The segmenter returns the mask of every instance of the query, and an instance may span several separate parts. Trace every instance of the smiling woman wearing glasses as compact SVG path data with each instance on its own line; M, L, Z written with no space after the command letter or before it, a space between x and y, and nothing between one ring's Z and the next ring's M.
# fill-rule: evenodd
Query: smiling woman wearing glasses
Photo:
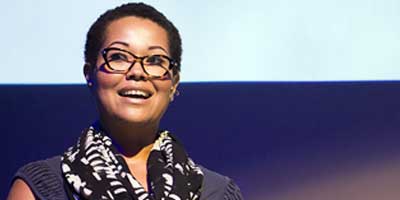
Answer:
M85 129L75 145L70 148L61 156L27 164L17 172L8 199L91 199L96 200L103 199L162 200L160 199L186 200L205 199L209 200L232 199L242 199L239 189L229 178L218 174L196 164L190 159L183 147L169 131L159 131L159 123L169 104L173 100L179 82L181 54L181 40L177 29L164 15L152 7L142 3L129 3L108 11L99 17L89 30L86 41L84 73L88 86L94 97L99 114L99 120Z

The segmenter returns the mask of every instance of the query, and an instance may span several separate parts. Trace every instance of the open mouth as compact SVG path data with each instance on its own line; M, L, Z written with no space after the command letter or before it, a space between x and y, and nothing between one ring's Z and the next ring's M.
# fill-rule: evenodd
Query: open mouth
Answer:
M118 93L120 96L132 98L146 99L150 98L152 94L148 92L141 90L122 90L124 91L119 91Z

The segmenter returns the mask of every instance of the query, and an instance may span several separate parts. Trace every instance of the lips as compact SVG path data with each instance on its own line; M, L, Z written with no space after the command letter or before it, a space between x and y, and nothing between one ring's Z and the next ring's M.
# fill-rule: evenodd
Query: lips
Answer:
M130 88L126 88L119 91L118 92L119 95L123 97L133 98L142 99L147 99L151 97L152 96L152 92L149 91L144 89Z

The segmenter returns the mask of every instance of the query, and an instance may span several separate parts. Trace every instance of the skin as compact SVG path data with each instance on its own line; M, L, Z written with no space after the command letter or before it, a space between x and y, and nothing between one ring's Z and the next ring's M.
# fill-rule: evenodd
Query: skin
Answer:
M147 160L158 130L160 120L167 108L178 83L178 76L174 77L167 76L161 79L150 79L143 70L138 62L134 64L133 68L126 74L115 74L109 73L99 69L105 62L100 54L97 60L97 67L93 70L85 70L85 76L88 81L93 83L91 90L95 97L100 116L100 121L104 129L110 134L112 138L118 146L119 150L124 156L130 170L135 177L147 191L147 170L146 166ZM104 42L102 48L113 47L121 48L129 51L138 56L144 56L154 54L160 54L170 56L167 34L163 28L150 20L136 17L125 17L111 23L106 30L106 37ZM122 97L119 92L127 88L133 88L143 90L152 94L151 97L145 100L141 99L134 99L127 97Z
M139 63L135 63L133 67L125 74L113 74L100 69L105 61L99 52L98 56L96 66L91 66L85 63L84 70L85 77L90 85L90 89L94 96L99 113L99 117L102 127L112 138L118 149L123 156L131 172L147 191L147 160L157 134L160 120L167 108L176 90L179 80L179 73L174 76L170 75L159 79L151 79L147 75L141 68ZM150 20L136 17L125 17L111 22L106 29L106 38L101 48L114 47L122 48L129 51L138 56L144 56L154 54L159 54L166 55L170 57L167 33L163 28ZM8 200L13 200L22 199L27 200L34 199L32 192L24 181L17 179L14 183L9 193ZM134 99L119 95L119 92L127 88L143 90L152 94L151 97L145 100L141 99Z
M8 196L7 200L35 200L35 198L31 190L27 184L22 180L20 179L18 179L14 181Z

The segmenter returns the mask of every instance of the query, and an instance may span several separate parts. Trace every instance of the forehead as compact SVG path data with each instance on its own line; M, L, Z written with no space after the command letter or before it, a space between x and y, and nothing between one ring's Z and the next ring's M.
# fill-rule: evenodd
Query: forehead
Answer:
M129 17L124 17L114 20L107 25L105 32L104 45L106 46L111 43L117 40L131 44L135 46L148 45L158 45L168 49L168 36L166 30L159 25L155 22L149 19L139 17L131 16L127 16Z

